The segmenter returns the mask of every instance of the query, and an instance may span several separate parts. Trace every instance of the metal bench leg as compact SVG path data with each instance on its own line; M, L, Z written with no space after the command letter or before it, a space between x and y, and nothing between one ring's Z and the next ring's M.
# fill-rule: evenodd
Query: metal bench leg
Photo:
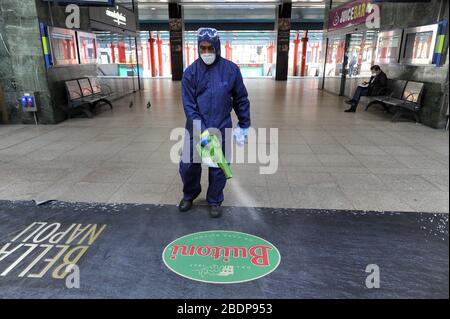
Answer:
M379 101L373 101L371 102L366 106L365 111L368 111L369 107L370 107L377 104L381 105L386 111L386 107L387 108L385 104Z
M416 124L419 123L420 123L420 118L418 114L419 113L414 112L413 114L415 119Z
M113 110L113 108L112 104L109 100L105 99L102 99L98 101L98 103L101 102L103 102L109 105L110 109Z
M78 115L83 114L87 116L85 117L92 118L93 116L93 114L88 108L84 107L75 107L77 108L72 108L68 109L66 114L67 114L68 119L74 118L73 117L74 115Z
M397 111L394 115L391 120L391 122L395 122L404 114L400 111Z
M93 104L94 109L97 105L97 104L102 103L102 102L108 105L109 105L109 106L112 111L113 107L112 104L109 100L103 99L101 99L97 101Z
M82 108L81 111L89 118L93 118L93 113L89 110L85 108Z
M369 102L366 107L365 110L366 111L368 111L369 107L373 105L374 104L376 104L376 102Z
M107 100L105 100L105 104L106 102L110 107L111 110L113 110L113 106L111 102Z

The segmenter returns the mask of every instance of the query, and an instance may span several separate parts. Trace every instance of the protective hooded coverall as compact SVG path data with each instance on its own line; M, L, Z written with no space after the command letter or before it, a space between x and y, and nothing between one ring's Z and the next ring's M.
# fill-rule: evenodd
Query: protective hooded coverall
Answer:
M201 163L193 163L193 155L196 151L194 143L194 135L204 131L209 128L214 128L220 130L222 137L222 150L225 155L225 143L230 143L231 137L225 137L225 128L232 128L231 112L233 108L239 120L238 125L243 129L250 127L250 105L239 67L232 62L221 57L220 53L220 39L215 29L203 28L198 31L198 47L202 41L206 41L214 46L216 57L211 65L206 65L200 57L185 70L182 80L182 97L184 109L187 118L186 129L190 136L185 138L183 153L189 148L190 160L182 157L179 170L183 184L183 200L192 202L201 192ZM209 185L207 193L207 201L209 205L220 205L224 199L223 192L226 182L226 177L220 168L209 167ZM194 129L194 121L201 126Z

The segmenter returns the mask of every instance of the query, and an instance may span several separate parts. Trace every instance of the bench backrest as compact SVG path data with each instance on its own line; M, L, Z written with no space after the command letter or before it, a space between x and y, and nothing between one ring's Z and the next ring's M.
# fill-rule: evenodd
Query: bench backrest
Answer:
M70 100L74 100L79 99L83 97L81 89L77 80L71 80L69 81L65 81L65 85L67 90L68 96Z
M81 78L83 79L78 79L79 86L80 86L83 97L87 97L93 95L93 91L91 87L90 80L89 82L88 78Z
M411 81L408 81L408 82L403 93L402 100L419 104L424 86L424 83Z
M403 95L407 82L408 81L402 80L395 80L389 79L388 81L388 85L391 93L391 97L401 99Z
M94 94L101 94L102 92L102 88L99 80L97 79L99 78L89 78L90 83Z

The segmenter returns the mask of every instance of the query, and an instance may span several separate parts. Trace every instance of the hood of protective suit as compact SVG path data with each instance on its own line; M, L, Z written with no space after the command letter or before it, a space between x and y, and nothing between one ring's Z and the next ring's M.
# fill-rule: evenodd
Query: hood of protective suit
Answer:
M216 55L216 61L220 59L219 58L221 54L221 47L219 35L217 30L213 28L201 28L197 30L198 40L198 54L200 59L200 44L202 41L206 41L213 45Z

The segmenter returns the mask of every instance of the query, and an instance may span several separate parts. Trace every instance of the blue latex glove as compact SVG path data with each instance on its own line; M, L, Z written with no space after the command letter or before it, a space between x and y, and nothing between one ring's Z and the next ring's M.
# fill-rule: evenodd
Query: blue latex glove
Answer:
M234 136L236 140L236 143L240 146L244 145L246 139L248 135L248 130L250 129L246 128L244 129L238 126L236 126L236 128L234 130Z
M200 143L202 147L204 147L208 145L209 141L209 135L210 135L208 130L205 130L205 131L201 133L200 138Z

